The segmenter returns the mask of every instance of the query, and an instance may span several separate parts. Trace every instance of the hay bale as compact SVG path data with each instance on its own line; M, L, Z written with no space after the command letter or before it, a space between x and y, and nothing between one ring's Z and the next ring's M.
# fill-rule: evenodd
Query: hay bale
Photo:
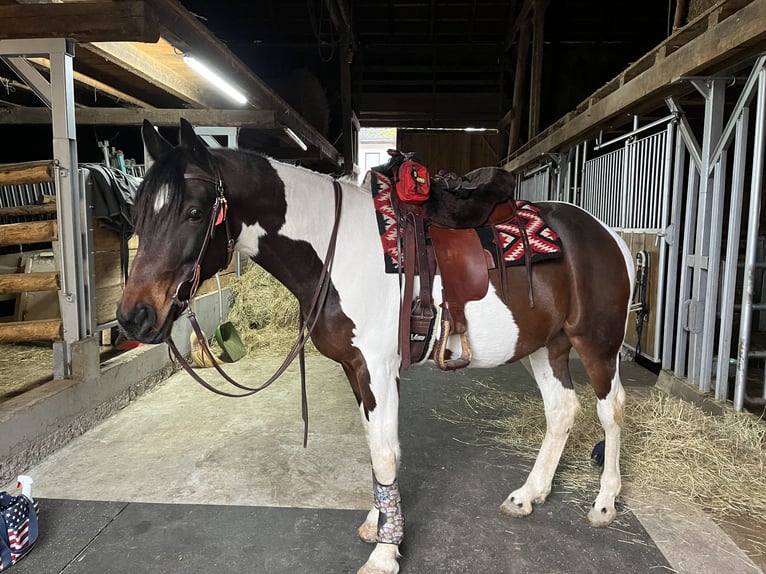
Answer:
M692 404L672 397L653 389L648 393L628 389L622 438L621 467L624 479L637 489L658 491L701 509L720 519L766 514L766 423L748 413L727 412L720 416L708 415ZM545 416L541 398L512 395L475 380L476 389L463 397L476 415L471 418L449 415L436 415L453 423L477 425L497 448L506 449L533 462L545 433ZM575 385L583 410L577 418L562 457L556 480L565 490L597 490L601 470L590 462L591 448L604 437L597 415L595 395L589 386Z
M275 356L285 355L293 345L298 334L299 316L299 308L298 301L287 289L260 266L252 263L242 275L232 278L229 284L232 291L233 305L228 318L234 325L251 354ZM310 341L305 347L306 353L317 353Z

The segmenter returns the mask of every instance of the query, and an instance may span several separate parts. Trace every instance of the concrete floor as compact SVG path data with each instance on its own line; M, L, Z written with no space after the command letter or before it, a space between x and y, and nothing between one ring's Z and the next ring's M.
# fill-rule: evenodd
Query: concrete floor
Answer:
M237 400L215 396L180 372L29 470L22 469L34 479L33 495L40 501L40 539L34 550L13 569L14 574L225 573L355 573L372 548L358 540L355 532L371 505L370 462L356 403L339 366L314 355L308 361L310 428L308 448L303 448L299 384L295 365L269 389L251 398ZM522 483L530 463L477 440L481 431L466 425L454 425L436 414L466 413L465 395L477 378L513 392L535 393L534 381L522 363L496 369L443 373L421 365L403 376L400 432L403 456L400 478L407 529L401 564L403 573L652 573L657 572L751 574L762 571L708 517L664 500L644 500L626 484L631 511L620 505L618 520L608 529L593 529L584 524L584 500L592 500L596 493L555 492L524 521L506 517L497 510L506 495ZM270 376L280 360L246 358L226 369L238 381L256 383ZM625 385L649 386L657 377L630 362L622 369Z

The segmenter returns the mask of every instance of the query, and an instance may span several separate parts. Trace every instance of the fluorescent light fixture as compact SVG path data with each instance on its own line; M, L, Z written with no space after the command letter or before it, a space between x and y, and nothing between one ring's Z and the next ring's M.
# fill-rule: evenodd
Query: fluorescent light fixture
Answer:
M238 103L245 104L249 101L243 93L223 79L215 72L192 56L184 55L184 59L185 63L210 82L222 92Z
M286 126L283 126L283 129L288 136L304 151L307 151L307 146L297 134L293 130Z
M467 127L463 129L466 132L483 132L488 130L485 128L481 128Z

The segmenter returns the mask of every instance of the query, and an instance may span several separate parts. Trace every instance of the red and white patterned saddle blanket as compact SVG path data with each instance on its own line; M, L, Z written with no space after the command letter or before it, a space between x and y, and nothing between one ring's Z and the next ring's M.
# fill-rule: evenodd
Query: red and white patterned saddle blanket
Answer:
M393 187L387 178L377 173L370 173L370 181L380 236L384 254L385 269L387 273L398 273L399 251L397 232L397 216L391 202L391 195ZM562 255L562 245L559 236L543 219L537 206L527 201L519 200L516 203L518 215L526 230L533 263L558 258ZM475 228L483 246L493 257L498 267L498 254L502 252L505 266L523 265L525 261L525 249L516 218L491 226ZM498 237L502 244L499 250L494 237Z

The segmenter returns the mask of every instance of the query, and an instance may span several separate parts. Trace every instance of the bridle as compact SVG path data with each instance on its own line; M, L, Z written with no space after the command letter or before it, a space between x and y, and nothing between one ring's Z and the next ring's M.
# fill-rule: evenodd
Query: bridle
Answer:
M177 285L172 302L179 308L178 315L185 311L204 354L208 357L220 375L232 385L244 392L227 392L214 387L195 372L178 349L170 334L165 340L172 354L188 374L203 387L216 394L228 397L238 398L250 396L266 388L279 378L295 359L299 357L301 388L302 417L304 422L304 448L307 444L308 430L308 412L306 392L304 348L318 321L325 304L331 281L330 274L335 254L342 202L342 191L338 180L333 180L335 208L333 225L326 255L309 309L305 316L301 315L298 336L282 363L272 375L259 386L251 387L239 383L226 374L212 354L190 303L193 299L199 286L202 262L206 254L210 242L215 236L216 228L223 224L227 235L227 263L221 269L228 267L232 258L235 242L232 236L228 214L228 203L225 197L223 181L215 165L216 178L184 173L184 180L197 180L215 185L216 196L206 234L191 275ZM189 287L189 297L181 298L185 285Z
M224 194L224 185L216 164L215 166L215 179L206 176L184 173L183 177L184 181L200 181L211 184L215 187L216 194L210 218L203 242L193 268L191 276L177 285L173 299L173 303L180 308L178 312L179 314L185 310L195 295L200 283L201 266L210 242L215 236L216 228L223 223L227 238L227 262L221 269L228 267L233 256L235 242L232 237L230 221L227 217L228 213L228 203ZM187 284L189 288L189 296L185 299L181 299L180 294Z

